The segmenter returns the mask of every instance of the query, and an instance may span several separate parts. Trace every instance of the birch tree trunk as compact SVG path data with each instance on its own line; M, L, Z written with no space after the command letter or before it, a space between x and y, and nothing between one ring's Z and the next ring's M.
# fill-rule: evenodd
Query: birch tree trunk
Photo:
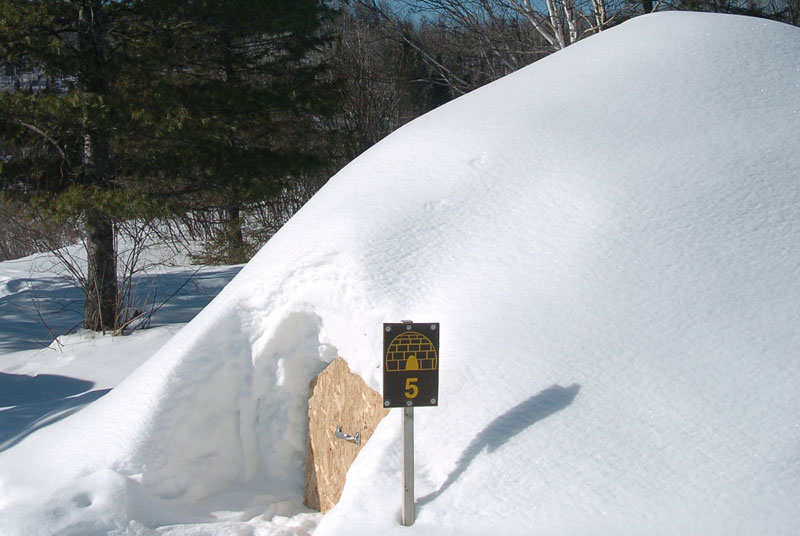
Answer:
M606 7L605 0L592 0L593 9L595 17L595 31L599 32L604 30L606 25L608 21L608 17Z
M558 49L563 49L569 44L567 39L559 11L556 2L553 0L546 0L546 4L551 27L558 44ZM526 3L530 6L530 0Z
M577 15L578 12L575 8L572 0L562 0L563 7L566 24L569 31L568 36L567 45L577 42L579 38L579 33Z

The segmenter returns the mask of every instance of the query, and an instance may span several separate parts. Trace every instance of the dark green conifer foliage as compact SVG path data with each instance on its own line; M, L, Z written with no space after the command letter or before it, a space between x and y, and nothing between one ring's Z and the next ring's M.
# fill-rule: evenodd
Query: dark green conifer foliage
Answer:
M247 204L277 192L291 175L318 163L305 142L317 115L328 113L330 106L324 96L325 72L318 51L324 43L319 27L331 13L318 0L200 0L0 0L0 60L6 65L28 65L36 69L47 83L0 93L0 186L6 193L66 217L81 220L87 241L88 273L84 286L87 293L84 326L94 330L109 330L119 322L113 223L126 218L147 218L197 207L223 208L229 216L230 261L244 260L239 214Z
M221 211L226 221L219 240L221 261L232 263L245 261L248 253L242 237L240 213L248 204L277 194L293 176L325 163L313 141L319 118L332 112L327 71L320 52L327 39L320 30L321 25L332 13L315 0L287 2L209 0L191 3L175 2L169 7L185 25L177 31L162 33L160 49L170 49L170 57L181 58L167 76L153 77L154 84L144 92L137 88L142 105L160 98L168 108L155 117L141 117L143 125L152 124L158 143L142 145L137 170L147 163L153 166L151 174L159 173L171 177L173 187L193 209ZM179 109L169 107L172 102L182 103Z

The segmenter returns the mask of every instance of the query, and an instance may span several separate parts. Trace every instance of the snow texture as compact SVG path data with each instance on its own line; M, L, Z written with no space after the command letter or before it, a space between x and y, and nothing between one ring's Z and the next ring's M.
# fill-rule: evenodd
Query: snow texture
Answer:
M69 417L42 428L0 454L0 525L4 534L318 534L699 534L794 534L800 524L800 389L800 205L798 133L800 124L800 29L754 18L670 12L638 18L583 41L436 110L395 132L341 171L290 221L204 310L107 395ZM340 504L322 518L301 507L308 381L338 354L373 388L381 390L381 322L408 319L441 322L439 407L416 411L417 522L410 530L399 525L401 481L400 416L392 412L380 425L351 468Z

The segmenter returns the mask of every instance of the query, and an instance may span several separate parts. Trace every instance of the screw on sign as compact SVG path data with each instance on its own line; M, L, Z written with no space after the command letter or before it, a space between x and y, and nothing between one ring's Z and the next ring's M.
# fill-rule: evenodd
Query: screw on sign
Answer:
M383 353L384 407L417 407L438 405L439 363L439 323L385 323L384 328Z

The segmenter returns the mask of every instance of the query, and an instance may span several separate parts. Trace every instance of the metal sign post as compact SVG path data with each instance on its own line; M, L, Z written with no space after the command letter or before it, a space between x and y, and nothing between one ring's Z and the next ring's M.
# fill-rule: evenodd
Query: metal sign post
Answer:
M415 522L414 486L414 406L438 406L438 387L439 323L417 324L407 320L400 323L384 324L383 365L383 373L384 407L403 407L403 503L401 519L402 526L410 526Z
M409 526L413 524L415 520L415 514L414 465L414 407L404 407L402 416L403 422L403 498L401 522L403 526Z

